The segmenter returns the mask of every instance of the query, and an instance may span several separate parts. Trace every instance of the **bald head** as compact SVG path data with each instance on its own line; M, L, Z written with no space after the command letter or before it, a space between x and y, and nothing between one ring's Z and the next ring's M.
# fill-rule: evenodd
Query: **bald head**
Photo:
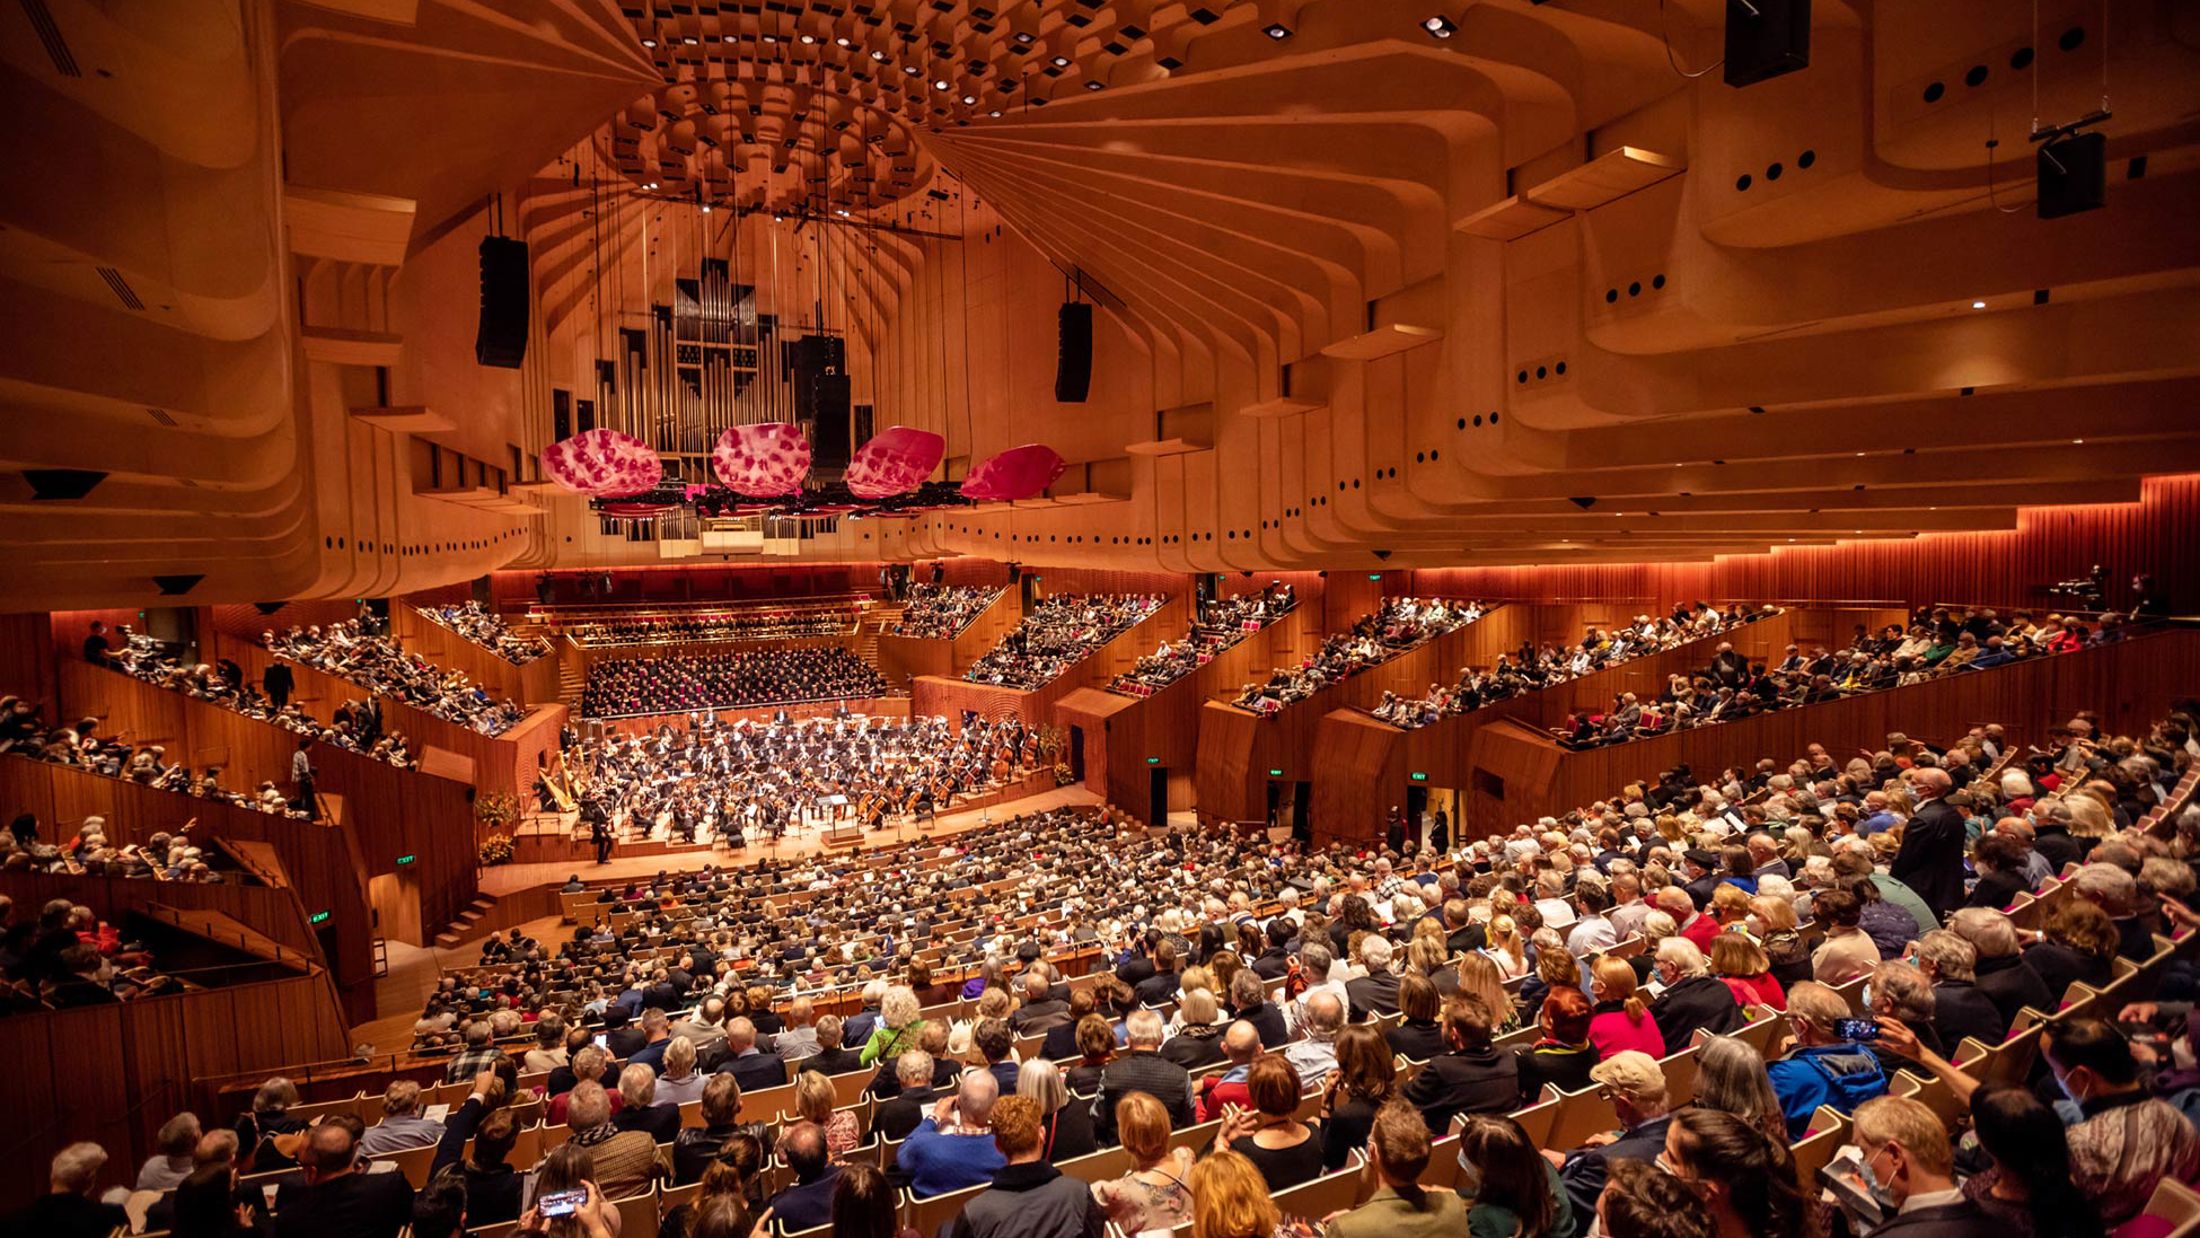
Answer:
M1258 1029L1248 1021L1237 1020L1229 1026L1223 1037L1223 1049L1231 1062L1242 1065L1251 1062L1262 1046Z
M352 1169L356 1156L356 1141L352 1132L345 1126L331 1122L318 1125L310 1133L307 1149L307 1163L317 1181L346 1173Z
M961 1076L956 1107L966 1124L985 1125L989 1120L992 1109L999 1096L998 1082L991 1071L975 1070Z

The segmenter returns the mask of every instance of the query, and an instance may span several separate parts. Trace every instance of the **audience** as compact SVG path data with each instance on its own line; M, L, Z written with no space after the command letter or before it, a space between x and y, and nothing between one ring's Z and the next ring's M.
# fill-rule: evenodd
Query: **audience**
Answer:
M1238 707L1270 716L1289 704L1480 618L1489 608L1481 602L1400 597L1386 600L1379 609L1356 620L1348 631L1328 636L1315 654L1297 667L1277 667L1265 681L1246 684L1233 700Z
M1003 592L999 587L956 586L916 581L911 586L901 614L892 631L894 635L936 639L949 639L959 634L975 617L993 604Z
M1141 657L1132 669L1114 677L1107 689L1123 695L1146 697L1188 675L1220 654L1288 613L1297 602L1291 585L1273 580L1263 592L1202 600L1188 635L1173 644L1165 640L1155 653Z
M431 621L490 651L513 665L525 665L551 653L550 643L538 636L522 635L512 630L502 616L473 600L460 604L431 605L418 608L420 614Z
M513 701L497 701L458 671L443 671L415 655L408 654L387 637L366 634L355 620L263 633L262 643L270 652L365 687L373 694L393 697L446 720L487 735L499 735L524 717L526 711Z
M968 681L1031 690L1045 686L1108 642L1157 611L1168 600L1160 595L1057 594L1042 598L994 648L974 662L962 676Z
M242 672L224 658L221 669L204 663L185 665L170 652L172 647L139 635L128 635L125 649L107 664L145 682L279 726L302 737L358 753L405 768L417 763L404 734L385 729L378 692L371 684L367 698L347 700L336 707L326 725L308 713L301 703L288 700L287 686L292 676L287 663L278 660L267 671L274 688L245 682ZM213 792L199 790L186 767L163 768L153 778L143 778L135 765L121 777L209 796ZM155 765L166 765L157 746L145 750ZM205 776L210 782L218 776L218 768L210 768Z
M579 706L583 717L608 718L886 696L886 683L878 669L838 645L814 649L778 649L630 659L604 659L591 662Z

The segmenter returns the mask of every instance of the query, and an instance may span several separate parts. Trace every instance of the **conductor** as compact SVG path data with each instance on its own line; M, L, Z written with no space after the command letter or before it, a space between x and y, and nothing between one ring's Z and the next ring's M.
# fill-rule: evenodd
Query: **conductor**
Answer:
M608 863L612 847L612 836L608 814L599 801L592 798L583 805L582 817L590 825L590 835L595 851L595 864L602 865Z

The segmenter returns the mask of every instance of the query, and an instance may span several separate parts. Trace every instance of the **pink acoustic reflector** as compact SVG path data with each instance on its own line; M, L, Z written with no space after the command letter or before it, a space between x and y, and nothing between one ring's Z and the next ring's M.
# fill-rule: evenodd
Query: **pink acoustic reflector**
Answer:
M903 426L893 426L873 437L860 448L844 472L844 480L851 493L859 497L877 499L905 492L919 485L938 465L944 454L945 441L940 435Z
M961 493L970 498L982 501L1011 501L1030 498L1041 493L1066 471L1066 462L1051 448L1041 444L1026 444L997 454L982 462L971 471L961 486Z
M812 448L796 425L783 422L767 422L730 427L719 436L712 454L713 471L723 484L744 496L771 497L797 492L812 465Z
M555 442L542 453L543 471L561 487L582 494L604 497L621 497L641 493L655 486L663 477L662 464L655 452L639 439L617 431L598 428Z

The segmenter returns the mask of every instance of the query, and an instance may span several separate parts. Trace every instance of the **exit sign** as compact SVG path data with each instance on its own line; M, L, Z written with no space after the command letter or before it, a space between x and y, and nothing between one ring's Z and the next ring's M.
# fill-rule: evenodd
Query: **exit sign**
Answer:
M415 863L417 858L416 854L407 854L396 858L395 864L399 866L406 866Z
M1280 768L1272 768L1267 771L1270 777L1280 777L1284 776L1285 771Z
M328 910L322 910L311 915L309 919L309 923L317 925L327 921L331 918L332 913Z
M1369 573L1367 579L1371 581L1379 581L1383 578L1381 573Z
M1427 772L1415 771L1409 774L1410 780L1416 782L1426 782L1428 778Z
M1145 762L1150 766L1156 766L1160 764L1161 760L1158 756L1149 756Z

